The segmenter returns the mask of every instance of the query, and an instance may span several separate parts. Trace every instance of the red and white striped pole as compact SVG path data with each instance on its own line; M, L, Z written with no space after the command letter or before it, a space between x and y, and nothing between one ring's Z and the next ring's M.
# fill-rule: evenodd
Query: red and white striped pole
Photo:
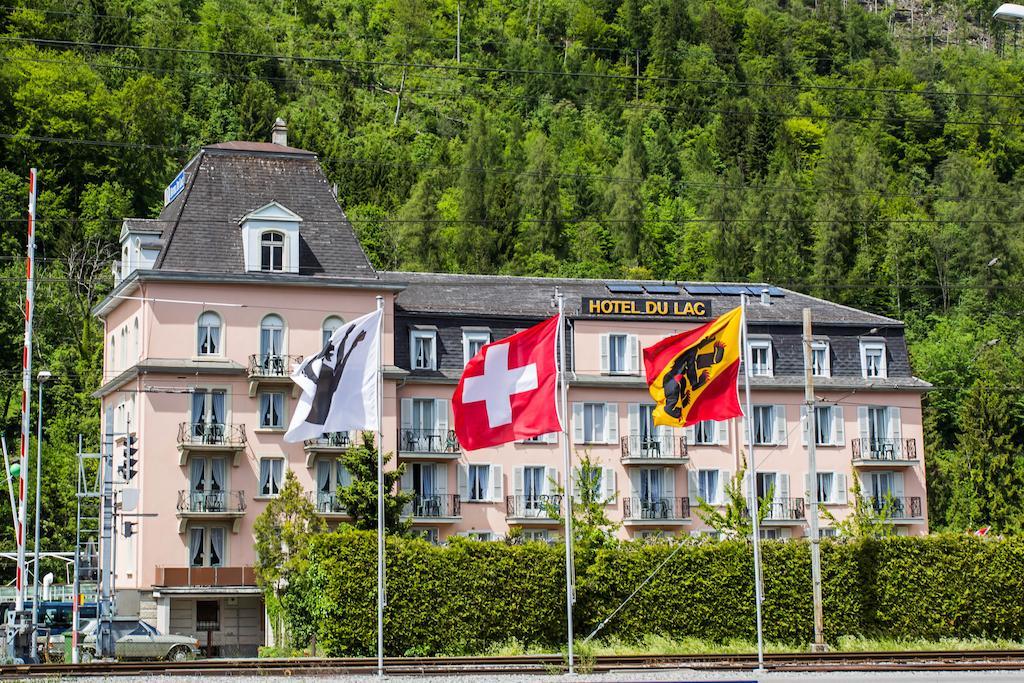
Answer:
M19 479L17 541L16 605L15 610L19 615L19 623L25 625L27 621L25 611L26 565L26 540L25 535L27 506L26 499L30 431L30 404L32 368L32 327L34 308L34 294L35 226L37 187L37 171L32 167L30 175L26 275L25 324L23 356L23 388L21 418L20 474Z

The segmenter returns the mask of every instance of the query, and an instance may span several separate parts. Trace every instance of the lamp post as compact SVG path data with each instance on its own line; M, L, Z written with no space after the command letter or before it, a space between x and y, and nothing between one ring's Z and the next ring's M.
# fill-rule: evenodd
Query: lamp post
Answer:
M43 412L42 407L43 385L52 377L52 373L46 370L42 370L37 375L38 390L37 413L37 448L35 492L34 545L34 564L32 620L34 632L38 627L38 621L40 594L39 574L40 570L40 539L41 517L41 492L42 418Z
M1024 19L1024 6L1012 3L1003 3L997 8L993 14L993 19L1014 25L1014 48L1016 53L1017 34L1019 26ZM995 265L990 263L989 266Z

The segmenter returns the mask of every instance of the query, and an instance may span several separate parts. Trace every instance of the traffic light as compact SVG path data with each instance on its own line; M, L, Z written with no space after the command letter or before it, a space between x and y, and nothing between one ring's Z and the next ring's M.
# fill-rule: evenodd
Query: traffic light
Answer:
M123 481L128 483L137 473L136 466L138 462L136 455L138 451L136 434L133 432L127 435L125 443L123 456L124 460L117 470Z
M127 539L133 536L135 532L138 522L125 521L123 524L123 537Z

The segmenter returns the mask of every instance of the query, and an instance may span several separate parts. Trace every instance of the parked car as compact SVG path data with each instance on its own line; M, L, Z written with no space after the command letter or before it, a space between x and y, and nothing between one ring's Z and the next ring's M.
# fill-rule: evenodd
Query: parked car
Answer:
M134 618L114 617L112 624L115 646L115 658L119 660L148 659L155 659L171 661L186 661L199 655L199 642L191 636L163 635L154 627L145 621ZM80 632L79 638L80 662L91 662L96 657L96 632L99 620L91 620ZM63 650L63 639L72 637L69 632L51 639L51 650L57 645L56 640L60 639L59 647Z

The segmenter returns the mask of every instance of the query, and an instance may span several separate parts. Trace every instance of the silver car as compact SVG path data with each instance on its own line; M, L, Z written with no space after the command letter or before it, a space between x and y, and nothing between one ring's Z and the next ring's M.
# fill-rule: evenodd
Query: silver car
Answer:
M115 646L115 657L119 660L146 659L156 659L181 662L196 658L199 653L199 642L194 637L175 635L162 635L155 627L144 621L134 618L115 617L112 623ZM92 620L81 630L79 639L80 661L89 662L95 658L97 620ZM66 633L62 636L69 639L72 634Z

